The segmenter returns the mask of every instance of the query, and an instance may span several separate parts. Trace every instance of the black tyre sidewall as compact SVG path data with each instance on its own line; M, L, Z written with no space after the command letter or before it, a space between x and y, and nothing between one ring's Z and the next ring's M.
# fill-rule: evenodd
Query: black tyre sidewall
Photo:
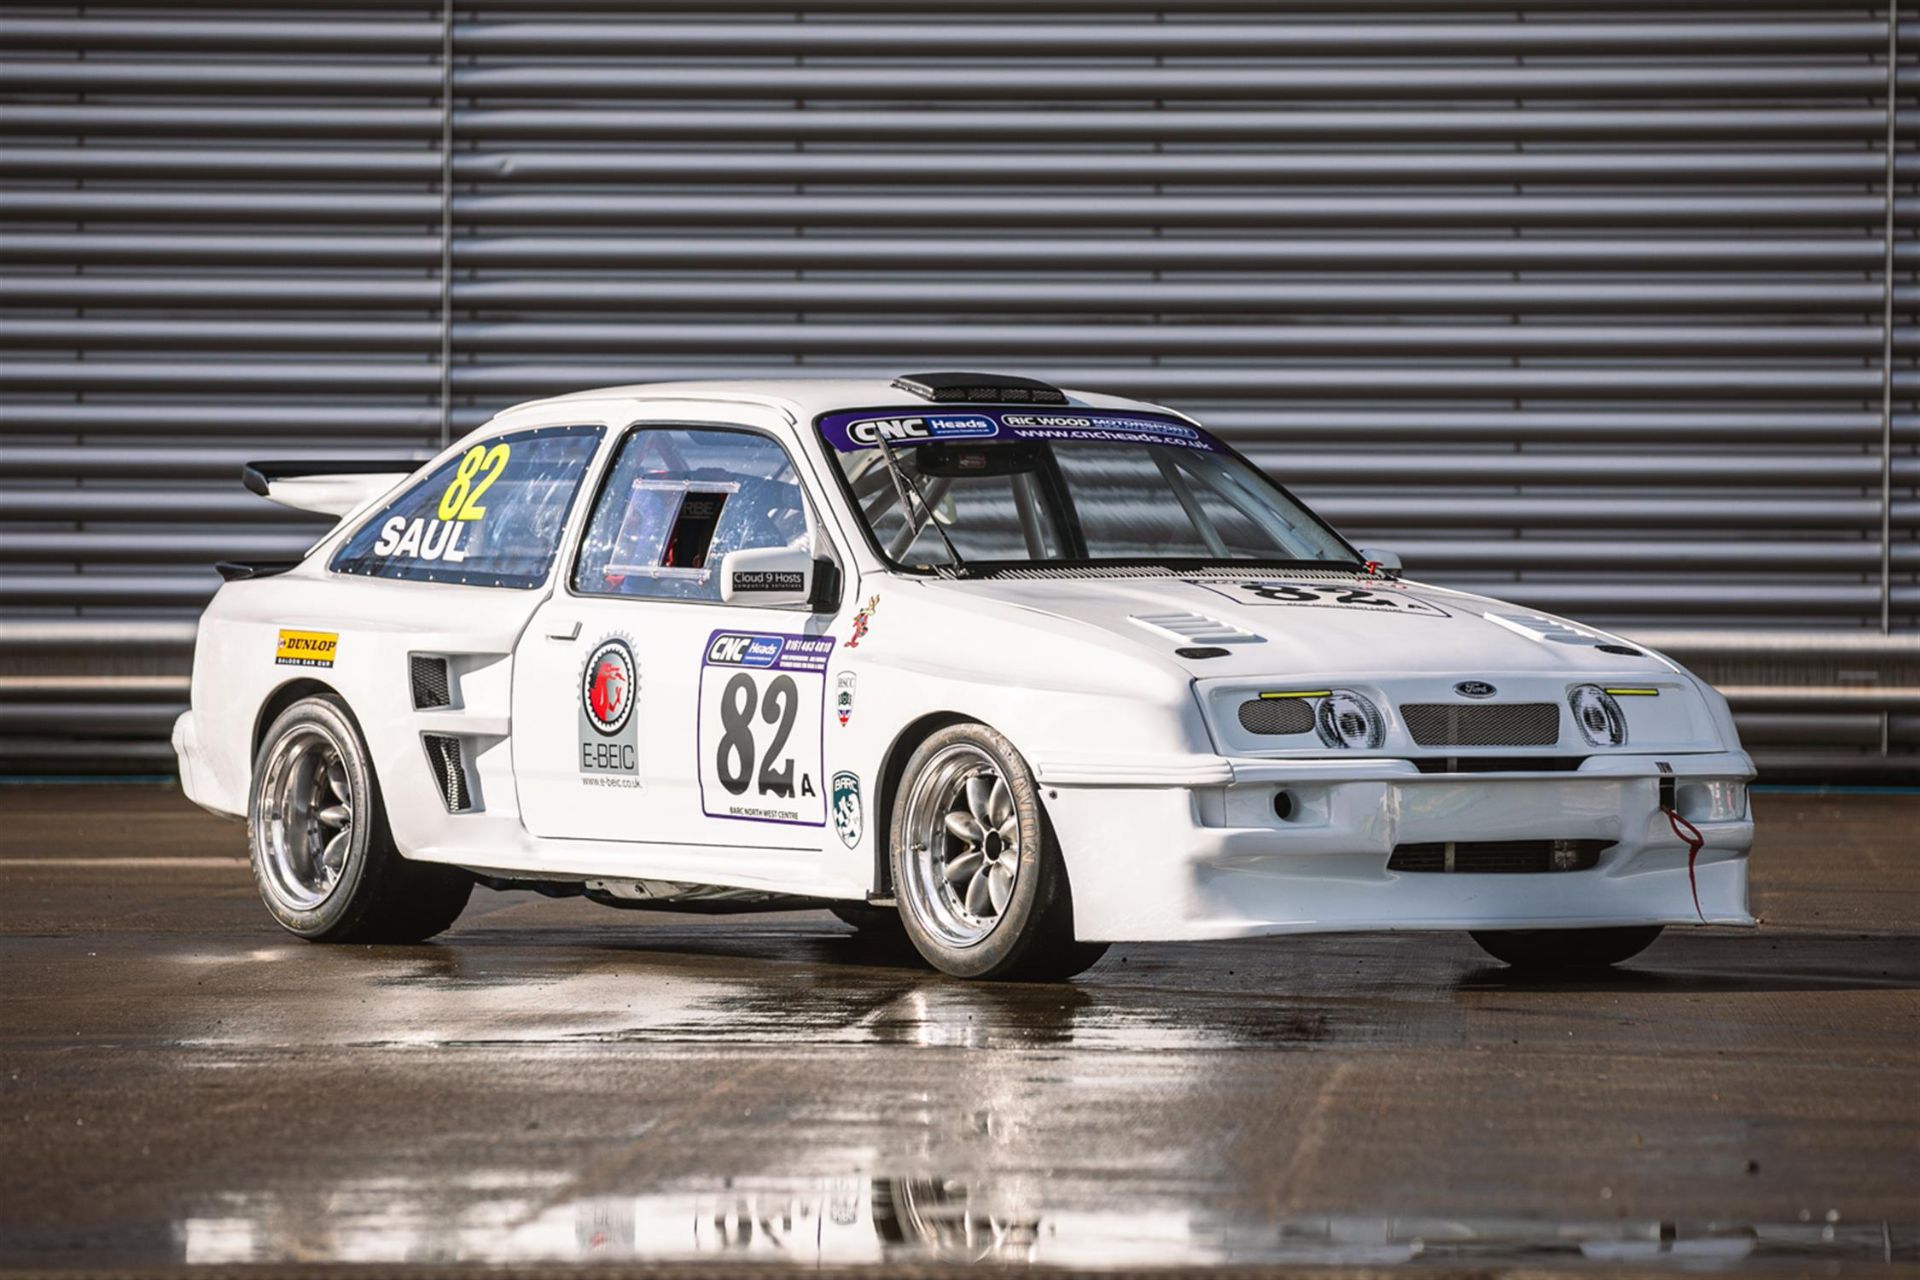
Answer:
M1491 956L1516 969L1537 970L1605 968L1634 957L1651 945L1662 932L1662 926L1626 926L1587 929L1487 931L1471 931L1472 939Z
M1060 921L1055 899L1064 897L1065 874L1039 803L1038 792L1026 763L1005 736L983 725L970 722L942 728L922 742L907 763L894 796L889 834L891 867L901 922L915 946L932 965L954 976L977 978L1019 977L1037 950L1044 950L1064 928L1071 941L1071 920ZM1009 787L1020 823L1021 853L1012 896L996 927L977 944L959 948L948 945L922 923L902 861L908 856L907 799L926 764L943 749L962 742L989 754Z
M368 751L356 726L338 699L320 694L297 702L282 712L265 734L255 758L249 796L248 833L251 868L264 905L282 927L302 937L318 941L353 929L366 913L377 888L369 872L392 854L380 795ZM321 726L341 745L343 762L356 803L352 839L341 875L328 897L312 909L299 910L280 902L271 891L265 851L260 845L257 822L267 761L275 745L291 730L304 724Z

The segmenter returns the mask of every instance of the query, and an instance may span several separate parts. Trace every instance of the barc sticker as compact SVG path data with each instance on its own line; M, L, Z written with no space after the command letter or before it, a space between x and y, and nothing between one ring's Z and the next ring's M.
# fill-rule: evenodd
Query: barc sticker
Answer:
M825 670L834 645L833 637L715 630L709 637L703 653L697 706L698 728L696 741L702 809L708 817L816 826L826 823L825 801L817 784L823 753Z
M850 849L856 847L862 834L863 824L860 783L856 774L850 771L838 771L831 778L831 792L834 826L842 842Z
M275 662L280 665L316 668L332 668L338 644L338 633L282 629L278 633Z

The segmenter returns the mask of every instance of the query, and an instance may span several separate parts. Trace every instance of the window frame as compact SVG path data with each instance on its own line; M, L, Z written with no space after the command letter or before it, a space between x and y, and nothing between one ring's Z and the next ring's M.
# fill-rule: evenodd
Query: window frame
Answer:
M487 590L540 591L551 587L556 566L562 563L581 496L601 459L608 435L608 424L597 421L570 420L510 427L491 434L463 439L424 464L411 478L395 488L399 491L340 531L330 532L324 542L326 573L353 580L437 587L468 587ZM337 567L349 544L375 522L388 517L396 504L415 495L435 472L479 446L487 447L517 438L533 438L562 432L578 433L592 441L571 494L544 574L531 582L489 582L364 573Z
M582 508L565 571L558 584L568 599L587 601L613 601L643 606L656 604L764 610L777 606L723 600L627 594L579 590L576 585L592 524L629 441L642 432L658 430L703 431L756 436L780 450L794 476L804 503L810 537L814 540L812 559L830 559L844 577L849 560L846 552L831 535L822 498L808 487L807 474L792 448L773 431L745 424L664 419L634 421L612 433L605 445L605 458L594 481L591 500Z

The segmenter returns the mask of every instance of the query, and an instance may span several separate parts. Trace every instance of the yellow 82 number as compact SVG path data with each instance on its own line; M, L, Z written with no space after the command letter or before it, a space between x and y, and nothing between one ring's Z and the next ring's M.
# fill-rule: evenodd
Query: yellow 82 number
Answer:
M483 518L487 510L478 500L505 470L510 454L510 446L505 443L498 443L489 448L485 445L475 445L463 456L439 503L438 517L443 520L473 521Z

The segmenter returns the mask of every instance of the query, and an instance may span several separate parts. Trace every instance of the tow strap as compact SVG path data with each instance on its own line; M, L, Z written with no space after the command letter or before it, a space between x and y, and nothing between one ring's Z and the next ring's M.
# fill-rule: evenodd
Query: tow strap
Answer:
M1704 924L1705 917L1699 902L1696 874L1696 859L1706 839L1696 826L1677 812L1677 787L1669 763L1657 762L1663 776L1659 780L1659 802L1661 811L1667 818L1674 835L1688 847L1687 866L1690 890L1697 915Z

